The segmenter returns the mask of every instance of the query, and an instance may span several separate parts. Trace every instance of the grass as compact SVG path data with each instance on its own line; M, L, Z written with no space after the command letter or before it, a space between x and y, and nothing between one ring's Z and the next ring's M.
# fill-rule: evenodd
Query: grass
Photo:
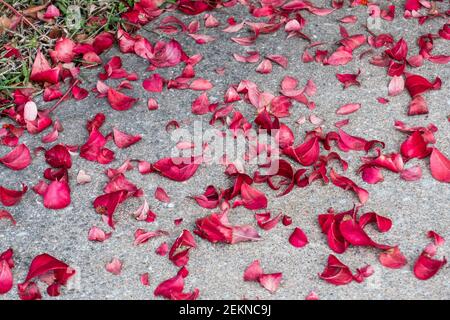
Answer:
M94 37L104 31L115 31L121 22L120 14L126 11L134 4L135 0L57 0L51 2L60 9L61 15L52 23L42 21L37 18L37 11L42 13L46 10L43 5L48 4L47 0L38 1L26 0L6 0L0 2L0 59L0 111L12 106L11 99L13 90L20 88L30 87L29 78L33 61L38 48L45 54L53 47L56 40L62 36L71 38L77 41L83 41ZM5 19L12 19L15 15L12 9L7 6L5 2L11 6L24 17L13 30L4 25ZM5 58L3 46L7 44L11 45L20 51L23 59ZM36 93L41 92L37 89Z

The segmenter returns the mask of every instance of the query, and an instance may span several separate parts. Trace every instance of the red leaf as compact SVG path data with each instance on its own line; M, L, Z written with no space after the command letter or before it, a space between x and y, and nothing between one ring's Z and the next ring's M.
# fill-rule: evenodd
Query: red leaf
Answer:
M13 190L5 188L2 186L0 186L0 203L4 205L5 206L13 206L19 203L21 200L24 194L27 192L28 188L26 185L22 184L22 190Z
M127 148L132 145L140 141L143 138L139 135L133 136L120 131L114 128L113 129L113 136L114 142L116 146L122 149L123 148Z
M387 250L391 248L391 246L381 245L374 242L367 234L363 229L363 226L359 225L351 215L345 215L342 220L339 226L340 231L346 241L355 246L368 246L375 247L380 249Z
M16 171L23 170L31 164L31 156L29 150L25 144L21 144L16 147L10 152L4 156L0 158L0 163L11 169Z
M387 250L379 255L379 260L382 265L388 268L396 269L401 268L407 264L407 260L398 247L394 247L392 248Z
M450 182L450 160L436 148L432 148L432 150L430 158L430 167L432 176L437 180L443 182Z
M115 90L116 89L109 88L108 91L108 101L111 106L114 110L120 111L124 111L129 109L134 105L137 100L137 99L128 96L120 92Z
M303 231L299 228L297 226L294 230L294 231L289 238L289 242L295 247L299 248L303 247L307 244L309 243L307 237Z

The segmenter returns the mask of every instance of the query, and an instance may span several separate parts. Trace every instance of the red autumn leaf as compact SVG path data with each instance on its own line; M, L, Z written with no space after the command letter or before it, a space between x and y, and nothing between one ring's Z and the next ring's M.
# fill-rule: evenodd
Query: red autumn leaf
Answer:
M299 248L303 247L307 244L309 243L307 237L303 231L300 228L296 227L293 232L289 238L289 240L290 244L297 248Z
M343 105L337 109L336 114L341 115L345 115L350 114L355 112L361 108L361 104L357 103L351 103Z
M148 78L143 81L142 85L145 90L151 92L162 92L164 83L164 80L159 74L155 73Z
M159 160L153 164L153 168L157 171L162 175L172 180L181 182L190 179L194 175L197 170L199 166L199 159L192 157L190 158L164 158Z
M366 190L356 185L357 184L348 178L337 174L334 170L335 169L331 169L330 173L330 177L333 184L345 190L352 190L358 197L360 202L363 204L368 200L369 194Z
M118 129L114 128L113 129L113 136L114 142L116 146L122 149L122 148L126 148L140 141L143 138L139 135L133 136L120 131Z
M436 148L432 148L432 150L430 158L430 167L432 176L437 180L443 182L450 182L450 160Z
M414 267L414 275L420 280L427 280L433 277L447 262L445 256L442 260L434 259L424 250L421 254L416 261Z
M169 258L177 267L184 266L188 263L189 259L189 253L192 248L196 248L196 244L195 240L192 235L188 230L183 230L182 234L176 239L169 252Z
M381 253L380 252L379 259L380 263L384 266L388 268L396 269L401 268L407 264L407 260L398 247L394 247L392 248L387 250Z
M13 206L19 203L21 200L24 194L27 192L28 188L26 185L22 184L22 190L16 190L8 189L2 186L0 186L0 203L5 206Z
M35 257L31 263L28 273L24 282L18 285L19 296L23 300L27 298L40 298L39 290L32 281L33 279L38 277L41 278L45 276L46 282L48 284L47 291L50 296L59 296L59 287L66 285L68 280L75 274L75 270L71 268L65 263L45 253Z
M170 203L170 198L164 189L160 187L157 187L155 191L155 198L161 202Z
M122 263L119 259L115 258L114 258L104 266L106 270L114 275L118 275L121 273L122 269Z
M349 267L345 265L340 261L333 255L329 255L327 265L324 270L319 276L322 279L336 286L341 285L345 285L353 281L353 275Z
M9 168L16 171L22 170L29 166L32 160L31 157L30 152L28 148L25 144L20 144L7 154L0 158L0 163Z
M107 97L109 103L114 110L120 111L124 111L129 109L134 105L137 100L137 99L128 96L116 90L109 87Z

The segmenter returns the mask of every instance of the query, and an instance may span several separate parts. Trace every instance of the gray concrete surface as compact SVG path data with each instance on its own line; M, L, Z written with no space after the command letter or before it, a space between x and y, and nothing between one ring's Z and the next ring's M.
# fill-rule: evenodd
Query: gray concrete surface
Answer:
M200 288L200 299L304 299L312 289L323 299L450 299L449 267L445 267L433 278L427 281L416 280L412 272L413 262L429 241L424 234L431 229L448 238L450 234L450 187L431 178L427 160L411 161L422 166L424 178L415 182L404 182L398 175L384 171L385 181L376 185L368 185L355 173L362 153L355 152L339 153L351 164L347 175L369 191L371 196L363 210L372 210L391 218L395 224L387 234L371 233L377 240L399 245L409 261L409 265L399 271L382 268L377 259L377 249L352 248L338 257L354 270L366 264L372 264L376 273L363 283L337 287L320 280L316 274L322 271L331 252L318 226L317 215L332 207L339 211L350 209L356 200L352 194L334 186L317 183L308 188L296 189L285 197L277 198L269 188L259 187L269 195L269 210L275 213L282 212L293 217L293 225L285 228L281 223L269 232L259 231L264 241L232 245L212 244L197 237L198 248L191 251L186 289ZM96 225L108 230L92 207L92 201L101 191L107 179L103 173L104 167L75 156L71 172L72 204L64 210L52 211L45 209L39 196L29 191L20 205L10 210L18 222L15 228L5 221L0 221L0 252L12 246L15 251L14 283L23 281L32 258L45 251L78 269L78 277L73 288L64 288L59 299L154 299L153 291L158 283L175 275L177 269L167 258L156 255L154 251L162 241L172 242L184 228L192 229L196 219L210 212L197 206L188 196L200 194L209 183L223 188L231 185L220 166L202 166L193 178L183 183L177 183L156 175L140 176L136 170L127 174L130 179L145 190L152 209L158 214L157 222L148 225L137 222L130 215L139 204L138 200L127 201L116 213L117 228L110 239L101 244L87 241L89 227ZM196 67L197 75L211 80L215 87L208 93L212 101L221 99L228 85L246 79L256 82L263 90L276 93L285 74L297 77L302 85L312 78L319 88L314 99L318 107L312 112L302 105L295 104L290 118L286 120L298 137L315 126L307 122L301 126L294 123L300 116L314 114L325 120L324 130L334 130L333 124L344 117L335 115L336 107L348 102L361 102L362 108L351 116L346 131L354 135L386 141L386 152L396 152L405 136L393 127L394 120L401 120L412 125L425 125L431 122L438 126L436 146L445 154L450 155L449 126L447 119L450 110L448 66L426 63L413 71L430 79L439 74L443 82L442 89L425 94L430 110L429 115L414 117L406 116L409 95L405 92L384 106L375 101L378 96L387 97L388 80L383 69L369 65L367 57L355 60L343 67L320 66L314 63L304 64L298 60L307 42L297 38L286 40L284 30L268 35L261 35L254 46L242 47L228 39L236 34L226 34L214 29L206 29L204 33L214 35L219 40L205 45L198 45L183 33L176 36L188 54L202 53L205 59ZM117 167L127 158L139 158L152 162L167 155L173 144L163 126L169 121L176 118L186 129L195 120L209 121L210 115L197 116L191 115L191 103L200 93L192 91L164 90L163 94L149 94L136 82L132 95L140 99L134 108L126 112L118 112L111 109L104 99L96 99L91 95L80 103L72 100L62 104L55 114L65 127L58 142L81 145L86 140L85 121L99 111L107 115L106 130L114 126L129 133L142 134L143 141L123 151L110 144L117 157L112 166ZM364 6L351 9L343 9L323 18L302 12L308 22L304 32L317 41L326 41L330 46L340 38L337 19L350 14L358 15L359 23L346 26L350 33L359 33L367 16ZM384 31L407 40L412 54L417 52L416 39L420 34L437 31L444 21L437 19L418 27L417 20L404 20L399 4L394 23L383 22ZM287 71L276 65L270 75L262 75L255 72L256 64L239 64L230 55L256 49L262 54L284 54L290 59ZM265 272L283 272L283 280L277 294L271 294L256 283L242 282L243 270L255 259L260 259ZM13 187L22 181L31 186L39 180L46 165L40 154L26 170L14 173L2 167L0 174L1 185ZM133 232L140 227L155 230L160 228L170 231L170 236L152 240L142 246L133 246ZM344 91L334 76L336 72L355 72L361 68L360 87L352 87ZM301 227L309 237L310 244L300 250L293 247L286 240L295 226ZM122 55L125 69L139 73L142 80L148 73L144 72L147 63L135 55ZM245 8L218 9L214 14L225 26L226 18L233 15L238 22L249 16ZM243 208L233 209L230 219L234 223L255 225L253 213ZM123 273L117 277L105 271L104 266L114 256L124 261ZM172 205L161 204L152 197L156 186L163 186L172 199ZM93 177L92 184L76 186L75 176L81 168ZM98 70L87 70L83 75L89 88L94 86ZM161 107L156 111L148 111L145 104L149 96L155 96ZM252 120L253 107L241 101L235 105ZM439 40L435 43L435 53L449 53L449 44ZM31 149L40 145L39 138L26 135L23 140ZM147 287L140 285L139 274L149 272L151 286ZM161 70L166 78L178 74L179 69ZM226 67L225 76L218 76L213 70L218 67ZM0 299L16 299L16 288ZM152 41L157 39L156 35L143 30L142 34ZM449 256L450 247L447 243L439 252ZM180 217L185 220L175 228L173 220ZM119 53L114 49L107 53L108 58ZM188 23L193 17L179 16ZM365 50L367 46L357 50L355 56ZM7 149L0 146L0 155Z

